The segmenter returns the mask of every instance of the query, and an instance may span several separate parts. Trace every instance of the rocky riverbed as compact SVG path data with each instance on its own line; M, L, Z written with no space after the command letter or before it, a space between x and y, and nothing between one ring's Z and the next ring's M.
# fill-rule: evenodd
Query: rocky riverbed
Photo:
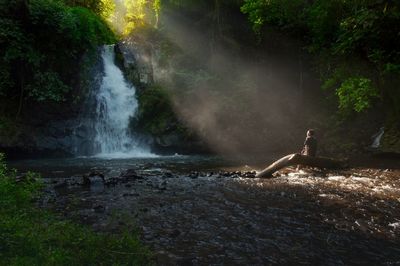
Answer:
M246 265L297 264L341 265L356 264L387 265L400 265L400 170L356 168L335 172L326 172L307 169L299 171L290 168L277 173L274 179L256 179L253 172L240 169L177 172L165 169L149 168L124 169L119 172L95 168L89 173L67 177L46 179L47 189L42 204L72 219L87 224L100 231L115 232L137 228L142 239L154 252L157 265Z

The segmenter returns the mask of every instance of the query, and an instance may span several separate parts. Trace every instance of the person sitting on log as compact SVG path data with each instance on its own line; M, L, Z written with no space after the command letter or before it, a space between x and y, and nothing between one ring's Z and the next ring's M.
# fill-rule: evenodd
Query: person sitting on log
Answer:
M273 174L278 171L286 167L298 165L297 171L301 166L310 167L315 167L323 169L335 169L340 168L345 166L344 161L323 157L316 157L317 147L317 142L314 130L310 129L307 132L307 136L304 143L304 147L301 154L297 153L287 155L277 160L271 164L266 168L256 174L255 178L269 178L274 177Z
M310 156L314 157L316 156L317 148L317 141L315 137L315 132L313 129L309 129L307 132L306 137L304 144L304 146L301 152L302 155Z

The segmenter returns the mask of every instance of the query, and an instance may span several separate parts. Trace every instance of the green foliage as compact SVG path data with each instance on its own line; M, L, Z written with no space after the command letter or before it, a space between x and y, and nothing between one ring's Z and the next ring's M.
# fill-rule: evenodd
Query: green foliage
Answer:
M304 0L276 0L264 1L260 0L256 1L252 0L246 0L241 8L242 13L248 14L250 20L253 24L253 28L258 32L266 23L270 23L287 29L291 29L295 28L300 29L305 22L303 20L303 11L306 1Z
M170 96L166 90L160 86L156 85L147 88L138 95L139 107L137 118L138 120L138 126L154 136L158 136L171 130L170 126L175 123L175 116L173 111L172 104Z
M343 0L334 0L332 1L315 1L312 7L309 8L304 11L304 16L306 19L306 31L309 30L310 46L310 50L316 52L320 49L328 47L329 48L336 40L340 26L340 22L343 17L344 12L345 8Z
M260 32L264 25L274 26L302 37L308 44L309 51L326 60L318 65L319 71L324 73L324 87L336 86L340 109L351 109L359 112L371 106L373 100L377 98L377 87L384 96L390 95L385 91L391 91L385 84L385 73L399 73L400 65L400 34L400 2L383 0L334 0L330 1L322 0L311 1L303 0L290 1L286 0L245 0L241 11L247 15L256 31ZM351 57L354 61L364 60L363 64L369 67L371 71L353 71L353 76L346 75L340 78L334 77L339 69L346 67ZM383 80L378 84L376 76L380 76ZM359 78L358 72L363 72L364 78Z
M23 181L17 183L15 173L8 171L2 154L0 154L0 239L1 243L0 250L0 260L2 265L147 265L151 263L151 257L149 251L141 245L135 233L127 231L118 235L96 233L86 227L67 221L62 220L51 214L40 209L33 203L40 194L40 188L43 187L36 175L29 173Z
M346 112L352 110L357 112L361 112L367 109L371 106L373 100L379 97L378 91L372 84L371 80L366 78L358 77L353 77L355 78L350 78L344 81L341 85L336 91L336 93L339 99L339 109Z
M74 32L74 35L70 36L75 38L79 43L85 47L92 48L96 48L100 44L110 44L116 41L115 37L104 21L97 16L96 16L89 10L85 8L80 7L76 7L70 9L71 14L74 14L78 19L78 23L77 27L79 30Z
M2 16L0 20L0 64L1 68L0 75L0 96L12 98L18 96L37 101L62 101L70 89L73 78L79 72L79 68L76 67L83 53L95 50L99 44L115 42L114 35L102 18L90 10L79 6L73 7L66 6L61 0L33 0L29 1L15 0L4 0L0 6L0 12Z
M383 136L382 145L384 149L388 151L399 152L400 150L400 122L397 118L397 116L392 116L387 119L385 129L385 133Z
M400 74L400 62L399 64L387 63L386 65L385 63L384 69L384 73L387 74Z
M18 138L20 131L20 126L15 121L14 117L12 118L8 117L1 113L0 118L0 138L5 145L9 145L9 144L14 142L16 138Z
M145 27L150 27L157 28L161 9L161 0L137 0L133 1L129 0L122 0L116 2L113 15L111 16L109 20L118 33L125 36L140 28Z
M69 89L60 79L57 73L53 72L39 72L35 74L33 79L33 83L27 86L29 92L29 96L35 99L39 102L50 100L51 101L59 102L64 100L64 96Z
M155 15L155 27L158 28L159 16L160 16L161 6L161 0L154 0L153 7L153 8Z
M304 34L309 41L311 46L316 50L325 47L331 48L333 53L340 53L344 54L356 52L364 53L368 57L372 56L371 60L400 60L397 48L400 43L400 40L398 35L400 18L400 3L392 1L372 0L355 0L351 1L339 0L328 1L322 0L311 1L303 0L271 0L267 1L261 0L245 0L241 8L242 12L248 15L249 19L255 28L259 30L266 24L279 27L279 28L300 34Z
M5 95L9 89L10 87L11 89L14 85L14 82L11 77L10 68L10 66L5 64L1 64L3 65L0 65L0 97Z
M92 11L103 18L104 19L108 19L112 14L115 9L115 2L112 0L63 0L64 3L69 6L73 6L84 7L84 8Z
M243 0L162 0L162 6L169 7L178 8L182 8L186 10L199 11L209 11L214 9L215 7L220 6L237 8L238 7L242 4Z

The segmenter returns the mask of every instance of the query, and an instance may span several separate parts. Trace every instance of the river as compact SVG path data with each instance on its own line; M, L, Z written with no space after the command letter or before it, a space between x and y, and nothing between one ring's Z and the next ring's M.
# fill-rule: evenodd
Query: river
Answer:
M10 162L11 166L23 171L28 169L42 173L48 187L40 205L63 215L68 218L90 226L96 230L117 233L123 230L138 230L142 241L153 250L158 265L256 265L285 264L347 265L352 264L387 265L400 265L400 191L399 170L387 169L358 168L329 172L306 169L297 173L294 169L281 170L275 179L251 179L253 167L239 163L235 160L216 157L188 156L172 156L155 158L131 159L80 158L70 159L35 160ZM82 176L92 172L91 186L82 186ZM98 175L104 175L104 181Z

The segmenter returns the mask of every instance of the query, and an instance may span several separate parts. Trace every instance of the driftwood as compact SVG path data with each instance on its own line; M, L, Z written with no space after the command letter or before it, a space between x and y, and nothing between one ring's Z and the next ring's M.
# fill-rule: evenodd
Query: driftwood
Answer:
M344 165L342 161L321 157L315 157L307 156L299 154L290 154L276 161L255 176L258 178L270 178L274 172L286 167L296 165L301 165L322 168L339 168Z

